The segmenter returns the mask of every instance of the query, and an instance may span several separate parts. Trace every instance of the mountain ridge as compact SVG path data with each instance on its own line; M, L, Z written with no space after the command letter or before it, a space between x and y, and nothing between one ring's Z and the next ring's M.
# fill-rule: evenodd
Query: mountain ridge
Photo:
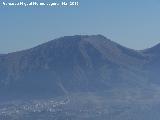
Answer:
M56 39L27 50L6 54L0 57L0 89L2 93L7 91L7 94L12 92L20 95L27 94L32 94L35 92L36 95L45 94L50 94L59 95L74 91L80 92L85 91L103 91L108 89L117 88L122 88L124 87L129 88L140 87L144 87L148 86L150 79L147 74L150 69L144 67L148 64L149 59L151 59L145 52L141 52L131 49L122 46L116 43L101 35L76 35L74 36L67 36ZM149 63L152 65L152 62Z
M65 38L70 37L87 37L85 38L90 37L94 37L95 36L102 37L113 43L117 44L126 48L132 50L140 52L149 51L151 49L156 48L154 47L159 48L160 48L160 43L158 43L154 45L151 47L139 50L137 50L132 48L126 47L128 46L123 46L123 45L109 39L101 34L97 34L93 35L79 35L65 36L56 38L43 43L41 43L37 45L34 46L34 47L26 49L24 49L12 52L6 53L0 53L0 56L5 55L6 55L10 54L24 51L29 50L42 45L45 44L53 42L53 41Z

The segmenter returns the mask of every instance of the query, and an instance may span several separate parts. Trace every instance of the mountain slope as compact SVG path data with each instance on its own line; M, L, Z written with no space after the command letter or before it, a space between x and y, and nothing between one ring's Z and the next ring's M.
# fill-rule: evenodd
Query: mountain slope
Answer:
M101 35L95 35L89 36L85 35L81 36L77 35L75 36L68 36L56 39L28 50L7 54L0 57L0 93L24 95L27 94L39 95L46 94L61 95L66 94L72 92L82 92L86 91L90 92L95 91L102 91L114 88L120 88L127 87L125 88L135 87L133 88L146 87L148 84L148 78L145 71L143 69L144 65L147 63L148 59L144 53L140 52L130 49L124 47L108 39Z
M148 71L149 77L152 81L153 83L158 84L156 83L160 84L159 76L160 66L160 53L159 55L160 51L160 44L158 44L150 48L146 49L142 51L143 54L148 57L148 61L146 65L145 64L145 69Z

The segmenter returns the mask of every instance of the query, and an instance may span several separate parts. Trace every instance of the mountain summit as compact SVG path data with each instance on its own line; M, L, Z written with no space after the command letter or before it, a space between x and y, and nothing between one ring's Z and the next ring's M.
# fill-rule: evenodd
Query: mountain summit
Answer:
M148 62L148 57L145 53L126 48L112 41L101 35L77 35L73 36L67 36L56 39L35 47L30 49L18 52L11 53L0 56L0 94L4 94L8 95L14 93L20 96L23 95L36 95L51 94L57 96L70 93L71 92L82 92L103 91L114 88L126 88L143 87L148 84L147 73L144 69L144 67Z

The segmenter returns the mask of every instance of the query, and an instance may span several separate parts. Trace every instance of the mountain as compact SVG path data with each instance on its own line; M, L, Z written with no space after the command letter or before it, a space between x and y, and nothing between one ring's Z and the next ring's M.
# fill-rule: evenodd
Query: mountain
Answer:
M6 54L0 57L0 93L11 94L16 94L20 95L29 94L45 94L62 95L73 91L78 92L89 91L87 92L96 91L101 91L114 88L121 87L128 87L126 88L135 87L143 87L147 83L146 74L143 70L143 66L146 64L148 59L144 53L127 48L124 47L112 41L101 35L76 35L74 36L67 36L56 39L30 49L22 51Z
M40 120L51 120L55 119L60 120L125 120L133 119L131 120L156 120L160 118L159 111L160 96L159 92L160 88L159 76L160 66L160 57L159 53L160 49L160 44L148 49L142 50L139 51L127 48L116 43L101 35L76 35L74 36L67 36L56 39L27 50L6 54L0 55L0 119L5 120Z

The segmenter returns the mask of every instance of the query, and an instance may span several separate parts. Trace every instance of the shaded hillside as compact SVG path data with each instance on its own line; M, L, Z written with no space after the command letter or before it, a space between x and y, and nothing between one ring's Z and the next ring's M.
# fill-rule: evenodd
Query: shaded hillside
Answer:
M159 70L160 72L160 44L158 44L150 48L143 50L142 52L148 59L147 63L146 63L144 68L148 71L149 71L148 74L148 76L152 83L160 85L159 72L160 74Z
M126 48L108 39L101 35L97 35L89 36L85 35L81 36L77 35L75 36L68 36L59 38L38 46L31 49L26 50L18 52L7 54L0 57L0 94L5 93L5 94L14 93L21 95L28 94L33 94L39 95L46 94L61 95L66 94L70 92L97 91L102 91L114 88L131 88L148 87L148 78L147 73L144 69L144 67L148 62L148 56L141 52Z

